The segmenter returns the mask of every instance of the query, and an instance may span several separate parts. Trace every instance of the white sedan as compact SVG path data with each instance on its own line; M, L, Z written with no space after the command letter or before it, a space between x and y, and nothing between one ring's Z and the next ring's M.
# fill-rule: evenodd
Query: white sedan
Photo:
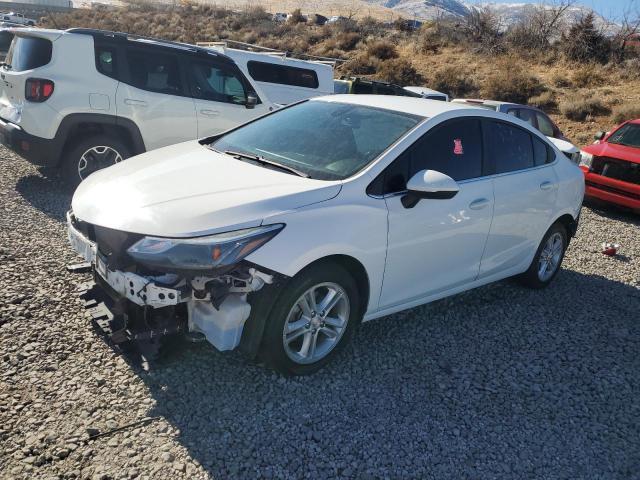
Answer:
M306 101L270 114L218 136L151 151L91 175L76 191L68 217L69 237L76 250L94 266L96 282L116 300L127 324L126 333L145 331L134 338L154 338L154 328L170 331L188 330L190 336L207 340L220 350L241 349L247 356L258 356L280 372L297 375L313 372L329 361L352 336L358 324L512 276L535 289L547 286L558 272L569 240L576 232L584 190L583 173L535 128L513 116L454 104L406 97L355 95L335 95Z

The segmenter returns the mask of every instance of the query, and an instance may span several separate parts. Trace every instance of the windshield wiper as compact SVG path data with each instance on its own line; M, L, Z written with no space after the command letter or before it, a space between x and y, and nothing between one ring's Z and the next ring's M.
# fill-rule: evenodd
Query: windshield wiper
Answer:
M267 165L272 166L296 175L305 178L310 178L310 176L303 172L292 167L269 160L263 157L243 152L240 152L228 150L223 153L239 159L244 159L258 163L262 165Z

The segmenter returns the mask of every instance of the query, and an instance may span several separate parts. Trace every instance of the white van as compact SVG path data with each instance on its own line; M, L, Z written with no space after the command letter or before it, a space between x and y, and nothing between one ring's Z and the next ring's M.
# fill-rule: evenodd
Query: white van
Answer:
M225 42L216 42L212 43L197 43L201 47L212 49L232 59L243 73L255 83L271 102L282 105L288 104L317 96L334 94L333 77L333 65L329 62L305 60L290 58L284 52L270 51L260 52L229 48Z

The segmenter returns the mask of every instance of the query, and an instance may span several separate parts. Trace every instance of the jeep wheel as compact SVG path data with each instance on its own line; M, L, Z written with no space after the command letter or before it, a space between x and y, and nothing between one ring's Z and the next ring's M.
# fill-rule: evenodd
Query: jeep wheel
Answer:
M103 169L121 161L131 156L131 150L126 144L115 138L104 136L93 136L75 143L64 155L63 173L64 181L75 188L83 180L96 171Z

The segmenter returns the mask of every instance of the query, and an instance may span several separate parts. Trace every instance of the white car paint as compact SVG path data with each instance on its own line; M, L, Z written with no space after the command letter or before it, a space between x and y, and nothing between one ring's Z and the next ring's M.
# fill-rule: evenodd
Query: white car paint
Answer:
M189 142L142 155L92 175L75 193L72 205L74 213L81 220L111 228L158 236L189 237L259 225L284 224L285 228L274 238L246 258L254 264L291 277L314 261L332 255L346 255L360 262L365 268L369 281L369 302L364 318L369 320L523 272L527 269L547 229L564 214L578 218L584 191L583 173L554 146L555 160L549 164L523 171L458 182L459 192L453 199L422 201L413 209L404 209L397 194L380 197L366 195L366 188L398 155L432 128L449 119L466 116L491 118L514 123L548 144L547 138L528 124L512 116L462 105L404 97L360 95L334 95L309 101L339 102L370 106L420 115L426 118L360 172L345 180L328 182L298 177L252 165L217 154L196 142Z

